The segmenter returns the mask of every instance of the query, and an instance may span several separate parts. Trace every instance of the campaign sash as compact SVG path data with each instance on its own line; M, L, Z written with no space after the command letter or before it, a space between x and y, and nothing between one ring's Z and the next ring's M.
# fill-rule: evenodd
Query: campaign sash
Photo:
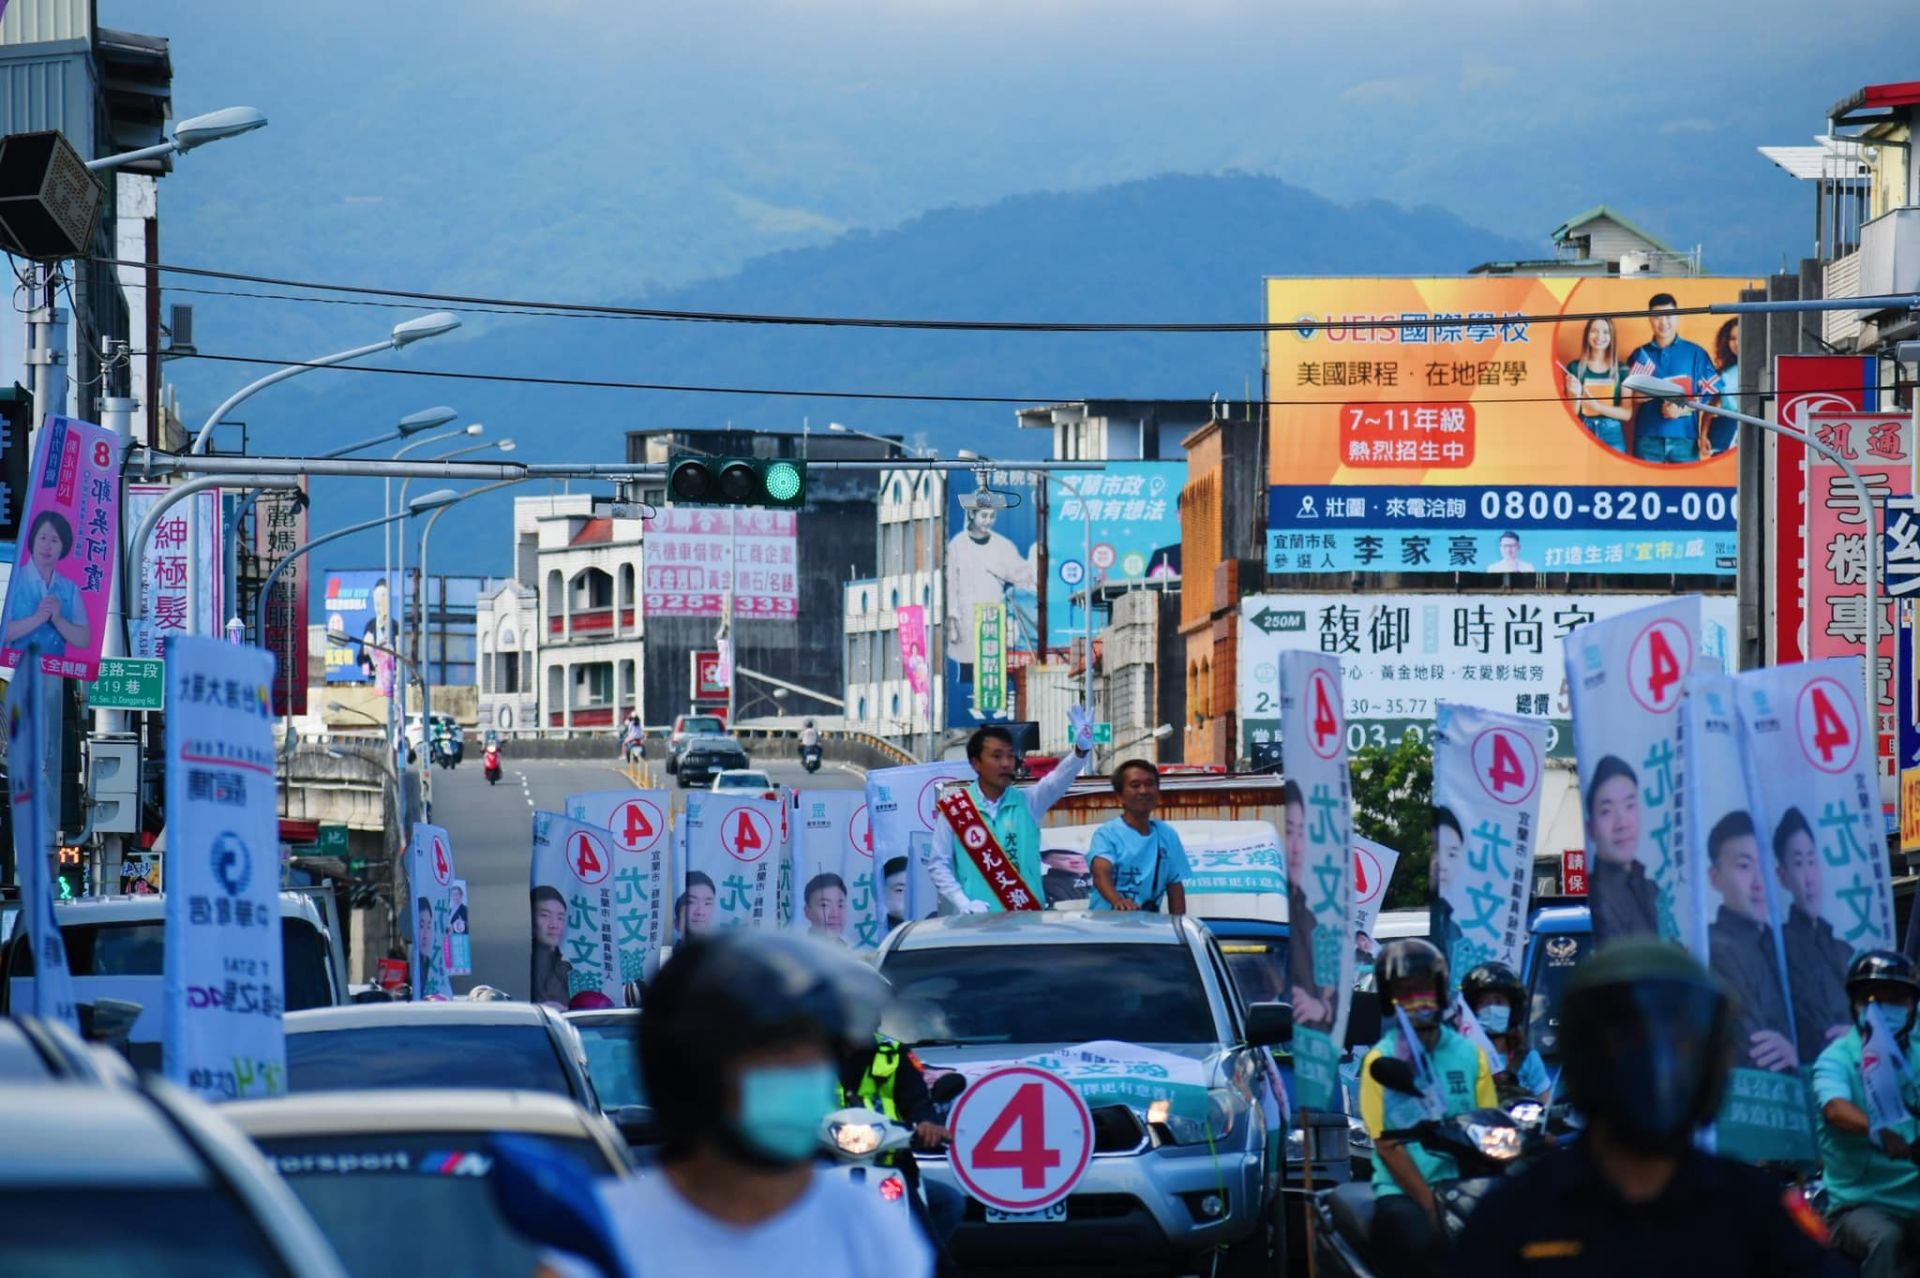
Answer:
M984 818L964 787L955 787L937 799L936 805L952 830L959 845L1004 908L1009 911L1042 909L1041 898L1026 884L1002 848L990 825Z

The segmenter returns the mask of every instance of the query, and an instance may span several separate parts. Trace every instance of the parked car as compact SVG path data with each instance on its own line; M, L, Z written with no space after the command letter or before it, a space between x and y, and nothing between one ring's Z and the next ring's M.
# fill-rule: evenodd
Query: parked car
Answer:
M638 1036L640 1008L571 1011L564 1014L565 1020L578 1031L585 1048L590 1077L605 1113L616 1123L630 1146L637 1147L658 1143L659 1135L639 1067Z
M523 1091L391 1091L332 1093L230 1103L220 1113L252 1139L304 1204L355 1278L415 1278L422 1274L533 1274L543 1249L514 1230L503 1212L493 1183L497 1143L503 1137L530 1137L574 1161L595 1178L628 1175L626 1150L612 1124L562 1097Z
M722 734L702 734L689 737L683 746L677 762L676 774L679 787L708 786L718 773L730 769L745 769L749 762L747 752L735 737Z
M62 1022L30 1016L0 1018L0 1084L55 1082L79 1083L94 1086L133 1086L137 1077L125 1058L110 1049L88 1043Z
M133 1086L90 1088L80 1097L69 1083L0 1084L0 1274L139 1274L143 1278L192 1278L217 1273L229 1278L347 1278L326 1238L297 1198L244 1136L207 1105L159 1080Z
M711 785L712 791L748 794L769 799L778 798L779 788L764 770L753 769L725 769L714 775Z
M991 1215L972 1199L952 1243L963 1265L1099 1265L1103 1270L1182 1263L1212 1273L1215 1247L1227 1245L1218 1272L1272 1274L1282 1269L1286 1247L1281 1140L1269 1127L1273 1086L1264 1048L1291 1034L1288 1009L1270 1002L1244 1008L1229 982L1220 949L1205 927L1185 916L1049 911L941 918L904 924L885 939L877 962L894 988L897 1022L889 1025L934 1072L1004 1061L1110 1039L1192 1059L1207 1082L1208 1119L1178 1119L1151 1103L1095 1105L1092 1160L1056 1219L1026 1220ZM918 1155L925 1175L960 1188L945 1158Z
M602 1109L589 1075L585 1048L577 1031L557 1012L535 1003L487 1002L377 1003L290 1013L285 1018L289 1094L405 1088L474 1088L544 1092L567 1097L596 1114Z
M164 988L165 894L89 897L55 904L78 1002L89 1003L105 998L125 1000L142 1008L128 1035L127 1055L137 1068L160 1070ZM334 935L312 897L298 891L279 892L287 1011L332 1007L347 1001L343 961ZM5 946L4 969L9 979L0 986L0 1013L31 1006L33 956L23 928Z
M724 736L727 731L725 723L719 716L708 714L683 714L675 717L668 736L666 756L666 769L670 775L677 772L679 757L692 737L707 735Z

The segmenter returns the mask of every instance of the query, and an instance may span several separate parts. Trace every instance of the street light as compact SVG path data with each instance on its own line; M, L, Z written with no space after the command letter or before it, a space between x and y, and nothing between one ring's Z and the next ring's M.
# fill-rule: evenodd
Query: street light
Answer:
M427 588L425 552L426 536L432 525L431 520L421 534L421 552L419 574L419 588L414 591L414 623L412 631L418 661L427 666L424 639L424 599ZM475 444L434 455L434 459L449 459L489 449L496 449L503 453L511 453L517 445L511 438ZM404 537L400 537L399 576L405 579ZM492 484L456 495L457 501L492 489ZM404 505L411 476L401 482L400 500ZM400 596L402 604L401 615L404 620L407 612L405 606L406 596L403 589ZM476 433L482 428L476 423L468 432ZM429 681L423 675L423 687Z
M830 422L827 429L831 432L856 436L878 442L897 450L904 456L923 458L935 455L932 449L913 449L899 440L893 439L848 427L838 422Z
M90 172L116 169L142 160L186 153L208 143L240 135L267 126L267 117L256 108L240 106L226 108L181 121L175 128L172 140L90 161L85 164Z
M1682 403L1689 411L1722 417L1768 431L1806 447L1837 465L1846 475L1854 489L1865 534L1866 566L1864 589L1866 620L1864 635L1865 698L1861 713L1877 720L1879 700L1879 608L1877 564L1880 552L1880 533L1876 525L1872 492L1852 462L1811 432L1802 432L1771 421L1692 398L1675 382L1648 374L1631 374L1623 380L1623 390L1650 399Z

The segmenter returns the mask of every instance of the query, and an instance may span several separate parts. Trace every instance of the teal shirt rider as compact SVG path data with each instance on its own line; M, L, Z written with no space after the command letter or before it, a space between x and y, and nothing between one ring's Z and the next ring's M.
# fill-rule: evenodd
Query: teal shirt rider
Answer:
M1920 1168L1911 1161L1892 1158L1866 1135L1837 1131L1830 1122L1819 1121L1816 1130L1829 1198L1835 1209L1872 1205L1905 1218L1920 1216ZM1862 1040L1857 1026L1833 1041L1821 1053L1813 1067L1813 1091L1816 1110L1836 1099L1845 1100L1863 1112L1868 1111L1862 1069ZM1907 1076L1901 1089L1910 1106L1920 1094L1920 1052L1909 1050L1906 1054ZM1893 1125L1893 1130L1912 1144L1920 1145L1920 1122L1909 1116Z

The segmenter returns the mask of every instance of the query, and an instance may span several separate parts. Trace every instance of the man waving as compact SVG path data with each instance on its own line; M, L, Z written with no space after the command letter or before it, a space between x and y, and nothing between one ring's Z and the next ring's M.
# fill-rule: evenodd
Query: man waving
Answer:
M1083 707L1073 706L1069 716L1075 750L1029 791L1011 788L1019 763L1011 733L1003 727L989 725L977 729L968 740L967 755L977 780L948 790L936 804L947 828L943 842L937 842L928 869L945 913L980 913L1045 907L1039 823L1084 768L1092 748L1092 725Z

